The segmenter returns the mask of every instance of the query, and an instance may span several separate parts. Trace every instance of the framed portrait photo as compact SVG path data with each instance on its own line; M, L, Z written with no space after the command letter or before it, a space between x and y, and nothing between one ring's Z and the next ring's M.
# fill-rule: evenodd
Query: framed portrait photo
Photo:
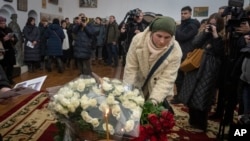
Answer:
M17 9L20 11L27 11L28 9L28 5L27 0L17 0Z
M79 7L92 8L97 8L97 0L79 0Z
M9 2L13 2L13 0L5 0L3 1Z
M207 17L208 16L208 12L209 8L207 7L194 7L193 12L193 16L196 17Z
M58 5L58 0L48 0L48 2L53 4Z

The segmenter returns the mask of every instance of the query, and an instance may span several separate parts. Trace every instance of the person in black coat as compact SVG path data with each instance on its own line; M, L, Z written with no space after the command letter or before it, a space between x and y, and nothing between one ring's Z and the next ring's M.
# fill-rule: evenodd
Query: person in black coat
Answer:
M62 73L64 71L64 67L61 58L63 55L63 53L62 44L65 37L63 30L60 25L59 21L60 20L56 18L55 20L54 18L52 24L50 24L44 35L44 36L47 40L47 43L46 56L48 56L48 58L46 64L46 68L49 72L53 69L51 67L52 59L55 58L57 63L58 71L60 73Z
M40 63L41 57L39 41L40 43L40 32L39 28L35 25L35 18L31 17L30 16L27 20L26 24L23 29L23 33L25 38L24 47L24 61L28 66L28 71L30 72L34 72L37 64ZM27 44L30 43L30 45Z
M208 22L204 31L199 33L195 38L192 43L194 48L203 48L204 52L202 58L200 68L187 72L185 77L178 97L189 109L189 121L190 125L196 128L206 131L207 127L207 123L208 113L210 110L213 103L214 96L214 91L216 87L216 83L221 64L221 61L224 54L224 46L222 36L218 33L223 30L224 26L224 21L222 17L218 13L214 13L209 17Z
M14 84L14 81L12 79L13 75L14 65L16 64L15 51L14 45L15 45L18 40L14 33L13 33L12 29L8 28L6 25L6 19L4 17L0 16L0 41L1 41L4 48L4 55L5 57L0 62L5 72L8 79L11 84Z
M183 55L182 58L182 62L186 57L187 53L189 52L193 49L192 42L194 38L197 34L199 30L200 24L198 20L194 19L191 18L192 14L192 9L190 6L186 6L181 9L181 24L177 26L175 37L177 41L178 41L181 47ZM172 105L173 104L177 104L181 101L178 100L178 95L180 93L183 82L183 80L185 76L184 72L179 69L176 81L175 82L176 86L177 96L174 96L173 100L171 100Z
M80 19L82 20L81 21L80 24L76 24L73 28L73 31L75 34L76 35L74 49L74 57L75 57L77 61L77 65L80 70L80 73L84 75L91 75L92 73L91 67L90 64L90 60L92 53L92 49L91 44L95 31L92 25L90 24L88 24L88 18L84 17Z

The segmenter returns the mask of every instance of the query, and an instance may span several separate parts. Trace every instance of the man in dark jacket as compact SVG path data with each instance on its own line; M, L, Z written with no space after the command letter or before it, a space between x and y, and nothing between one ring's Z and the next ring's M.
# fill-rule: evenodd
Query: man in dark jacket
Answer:
M190 6L186 6L181 9L181 24L178 26L177 27L175 36L181 47L183 55L182 60L183 61L186 57L188 52L192 51L192 41L198 32L200 25L199 21L198 21L195 19L191 19L192 11L191 7ZM183 73L180 69L178 72L178 74L175 84L176 82L177 96L180 91L184 77L184 71ZM175 96L171 103L175 104L180 103L180 102L176 96Z
M14 66L16 63L15 52L14 45L16 44L17 40L17 38L11 29L6 26L6 19L4 17L0 16L0 39L3 45L5 52L4 59L0 61L0 63L2 66L5 72L10 83L12 84L15 82L12 79L13 74Z

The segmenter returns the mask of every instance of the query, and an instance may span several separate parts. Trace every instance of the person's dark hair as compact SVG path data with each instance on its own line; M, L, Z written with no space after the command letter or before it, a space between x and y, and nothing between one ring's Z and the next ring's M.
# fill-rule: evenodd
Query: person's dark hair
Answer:
M66 20L61 20L61 25L64 23L66 23Z
M220 7L218 8L220 9L225 9L229 6L222 6Z
M102 22L102 18L98 17L95 18L98 19Z
M207 22L208 21L207 17L206 19L202 19L200 23L201 24L203 24Z
M55 18L55 20L54 18L52 23L54 24L58 24L59 25L60 24L59 19Z
M216 24L217 32L219 32L223 30L224 28L224 21L223 17L220 17L222 16L218 13L214 13L210 15L207 21L208 23L212 20L210 19L215 19L216 20Z
M190 12L192 12L192 8L190 6L186 6L182 8L181 11L186 11L186 10Z
M34 20L36 19L32 17L28 17L26 24L27 25L31 25L32 20Z

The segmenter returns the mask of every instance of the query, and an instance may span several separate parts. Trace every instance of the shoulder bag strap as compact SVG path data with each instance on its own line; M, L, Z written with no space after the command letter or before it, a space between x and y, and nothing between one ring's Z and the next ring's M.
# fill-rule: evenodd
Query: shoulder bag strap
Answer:
M148 81L154 73L155 71L160 65L168 56L172 50L174 46L172 45L167 52L162 55L159 59L158 61L157 59L157 61L152 68L147 76L147 77L142 87L142 91L146 85Z

